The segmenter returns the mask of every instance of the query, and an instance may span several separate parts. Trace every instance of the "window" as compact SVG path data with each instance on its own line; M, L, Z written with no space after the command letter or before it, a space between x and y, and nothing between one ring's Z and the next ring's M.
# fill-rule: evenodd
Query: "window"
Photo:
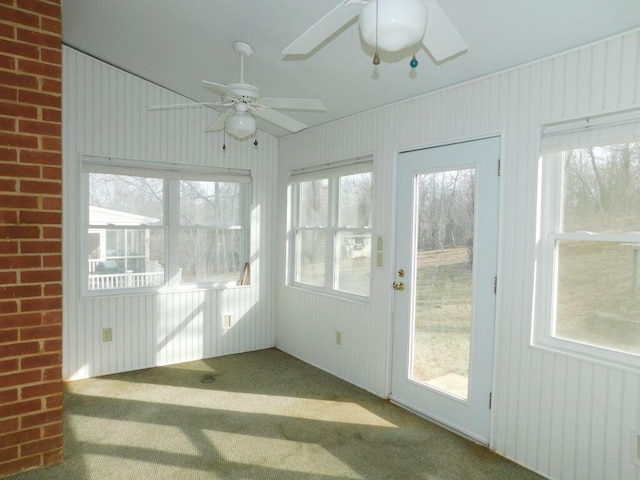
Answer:
M536 303L535 340L539 344L609 361L628 363L635 361L640 353L640 287L638 283L640 246L640 122L635 115L619 118L604 118L595 126L543 130L541 170L539 194L538 265Z
M290 212L289 265L290 283L308 288L351 296L368 297L370 289L372 228L372 162L368 160L319 170L297 172L291 175L289 193Z
M97 291L131 289L152 289L165 286L196 285L212 286L238 284L248 257L248 232L249 174L243 170L235 173L185 172L169 169L159 165L154 168L133 167L115 162L84 160L83 175L86 211L85 243L87 291Z

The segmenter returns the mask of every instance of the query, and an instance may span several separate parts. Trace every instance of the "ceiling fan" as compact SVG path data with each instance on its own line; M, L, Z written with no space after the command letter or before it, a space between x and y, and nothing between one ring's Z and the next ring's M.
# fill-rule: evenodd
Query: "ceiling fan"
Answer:
M259 87L244 82L244 59L253 54L254 50L249 44L237 40L233 45L234 52L240 56L240 81L236 83L230 83L225 85L203 80L203 86L216 95L220 97L221 101L153 106L148 110L160 110L172 108L203 106L210 106L221 112L214 122L206 128L206 132L224 131L237 138L242 139L254 134L256 130L256 117L260 118L291 132L297 132L307 127L305 124L276 110L280 109L287 110L326 111L324 104L319 99L291 98L261 98Z
M436 0L343 0L340 4L313 25L282 51L283 55L305 55L310 53L337 31L359 15L360 32L364 41L371 46L390 52L395 52L422 43L437 62L442 61L468 49L466 42Z

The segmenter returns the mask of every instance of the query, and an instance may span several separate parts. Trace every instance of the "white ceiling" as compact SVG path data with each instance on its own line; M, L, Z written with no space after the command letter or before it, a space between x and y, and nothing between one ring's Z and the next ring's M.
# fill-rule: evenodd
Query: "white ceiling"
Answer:
M301 33L342 1L338 0L62 0L63 42L68 45L197 101L215 101L215 97L200 84L203 79L225 84L239 81L239 57L233 52L232 43L239 39L252 45L256 53L245 61L245 81L257 85L264 97L301 97L322 99L328 112L283 112L311 126L316 125L473 79L640 27L640 0L438 0L469 45L467 52L439 65L435 64L423 48L417 52L419 67L413 72L409 65L410 55L381 54L382 62L377 68L372 65L372 49L361 42L357 24L353 22L309 56L299 59L283 58L281 51ZM259 128L278 137L289 132L259 120Z

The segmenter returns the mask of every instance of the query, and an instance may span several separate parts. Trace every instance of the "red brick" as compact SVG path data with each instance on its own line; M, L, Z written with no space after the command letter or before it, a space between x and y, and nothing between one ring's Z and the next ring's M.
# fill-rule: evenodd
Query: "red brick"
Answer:
M36 371L26 372L21 372L5 375L0 375L0 383L3 387L14 386L38 382L41 381L42 376L40 370Z
M25 416L21 418L21 428L27 428L37 426L41 426L52 423L57 422L62 423L62 409L56 409L54 410L50 410L43 412Z
M62 151L62 143L60 137L43 137L42 142L41 149L46 150L60 152Z
M43 255L42 258L42 266L47 268L54 267L61 267L62 265L62 255Z
M63 462L64 456L62 447L55 450L47 452L44 452L42 456L43 460L43 465L51 465ZM49 436L45 434L45 437L49 437Z
M38 385L32 386L26 386L21 389L23 399L49 396L50 395L61 393L63 389L62 383L58 381L59 382L43 383ZM61 362L61 355L55 354L55 360L59 365Z
M47 438L55 436L62 435L63 433L63 424L61 420L58 424L48 425L44 427L44 437Z
M40 228L33 226L4 226L0 225L0 238L27 239L32 239L40 237Z
M18 153L17 149L13 148L8 148L0 147L0 161L3 162L14 162L16 161L18 157Z
M40 21L40 17L37 15L13 8L8 8L0 5L0 16L3 20L18 24L25 25L33 27L39 27Z
M38 148L38 139L36 136L23 134L16 134L12 133L0 132L0 144L7 146L13 146L23 148Z
M62 237L62 227L43 226L42 228L43 238L48 239L61 239Z
M21 242L21 253L36 253L61 252L61 242L54 240L47 240L37 241L39 240L29 241L26 240Z
M31 428L33 429L24 430L16 432L0 435L0 448L16 444L32 441L39 440L41 437L40 432L40 428ZM38 401L32 400L27 403L41 403Z
M17 418L11 418L7 419L0 419L0 432L7 433L16 431L19 427L19 419Z
M20 279L21 283L38 283L54 281L61 281L61 275L62 273L60 269L44 269L40 270L32 270L22 271L20 275Z
M39 85L38 78L33 75L28 75L23 73L3 71L0 71L0 84L7 86L23 88L34 89L38 89ZM2 44L2 40L0 40L0 45ZM18 96L19 99L19 93Z
M44 108L42 110L42 120L46 121L50 121L61 122L62 120L62 115L60 110Z
M37 467L41 467L45 465L41 459L42 455L33 455L35 456L22 457L14 461L7 462L0 465L0 472L4 475L8 475L16 473Z
M17 312L18 310L18 306L16 301L0 301L0 314L4 314Z
M21 311L26 312L38 311L51 310L60 310L61 308L62 302L60 297L55 297L51 297L33 298L24 299L20 301ZM27 339L31 337L21 337Z
M16 272L10 271L0 271L0 285L16 284L17 280L17 276Z
M16 28L14 25L8 24L0 24L0 36L3 37L11 39L15 39L16 35Z
M9 373L19 370L19 358L11 358L13 359L0 360L0 372ZM0 403L4 403L1 399ZM2 395L0 392L0 397Z
M0 51L5 52L11 52L12 55L36 59L39 58L39 51L37 46L33 45L26 44L19 41L10 40L4 39L0 39ZM2 8L0 6L0 18L3 18L1 13Z
M0 343L7 343L14 342L18 341L18 330L16 329L12 329L8 330L4 329L0 331ZM2 371L4 370L0 370L0 372Z
M45 62L52 63L60 65L62 64L62 54L60 49L52 49L41 47L40 52L40 59Z
M4 164L2 168L1 175L6 176L20 178L41 178L41 167L34 165L27 165L15 163L13 164ZM36 137L27 137L29 138L33 138L37 141Z
M0 404L5 404L15 402L18 400L18 389L16 388L12 388L14 389L0 391Z
M37 353L40 351L40 346L38 342L23 342L19 343L4 345L0 345L0 358L4 358Z
M61 35L62 31L62 26L60 20L43 17L41 20L41 26L42 30ZM58 63L60 62L55 62Z
M15 103L11 103L3 102L0 106L0 114L10 116L25 118L31 118L38 119L38 108L34 106Z
M14 298L20 298L37 297L41 296L42 292L41 286L36 284L37 285L26 285L4 286L0 286L0 297L5 299Z
M36 326L42 324L42 315L39 313L31 313L27 314L23 313L24 314L18 314L3 318L0 324L3 328L12 328L17 327Z
M62 437L53 437L51 438L45 439L34 442L26 443L21 445L21 456L27 456L32 454L41 453L47 451L54 450L62 447Z
M34 196L12 195L0 195L0 205L2 205L6 208L14 208L18 209L22 208L33 209L38 208L38 198ZM16 238L14 237L8 237L11 238Z
M50 17L52 17L55 19L59 19L61 16L60 2L46 2L39 0L17 0L17 6L18 8Z
M49 78L43 78L41 82L41 90L45 92L49 92L61 94L62 92L62 83L60 80L56 80Z
M25 193L59 194L60 196L61 192L61 183L52 181L40 181L42 182L25 180L20 183L21 191Z
M61 67L58 65L44 63L39 60L23 59L19 59L18 62L17 71L19 72L57 79L61 78Z
M40 354L32 356L26 356L21 358L20 361L21 369L24 370L46 367L54 366L60 364L62 360L60 353L51 353L49 354ZM23 388L23 398L28 398L24 393L25 390ZM31 396L37 396L35 395L28 395Z
M54 339L52 340L46 340L44 341L43 350L46 352L61 352L62 350L62 340L60 339Z
M11 446L11 447L0 449L0 463L3 463L14 459L18 457L18 447L16 446Z
M14 179L9 179L0 177L0 192L14 192L16 191L17 183ZM0 195L0 204L2 204L2 195ZM10 151L12 150L3 149L6 151Z
M21 150L20 153L20 163L34 163L40 165L61 165L61 154L53 152L45 152L34 150Z
M60 365L56 367L48 368L44 370L43 375L43 381L62 380L62 369ZM53 406L57 406L51 397L47 397L47 406L49 407ZM60 401L62 401L62 392L60 395ZM51 402L48 401L51 400Z
M51 326L44 326L25 328L21 329L20 334L21 340L30 340L50 338L56 338L61 336L61 327L57 325ZM60 306L60 301L55 299L50 299L55 301L54 303L58 304L58 309Z
M45 296L58 296L62 295L63 291L62 284L60 283L54 283L50 284L46 284L44 287L43 294Z
M1 88L0 86L0 99L8 101L15 101L17 100L18 92L17 88L11 87L2 86Z
M44 178L52 180L61 180L62 178L62 168L60 167L43 167L42 172L42 178Z
M62 324L62 313L59 309L59 311L52 311L43 313L42 324L45 325L55 325Z
M15 132L16 130L16 120L15 118L7 117L0 117L0 130L5 131L11 132Z
M41 106L46 106L60 108L61 106L61 96L52 94L43 93L25 90L20 90L18 96L19 102L29 104Z
M61 212L54 212L32 211L20 211L19 217L21 225L27 225L31 224L42 225L46 224L55 225L60 225L62 220L62 216Z
M15 211L1 211L0 209L0 224L14 224L18 223L18 219L17 212ZM2 254L3 253L8 253L3 249ZM1 284L1 279L0 282Z
M1 54L0 55L0 68L3 68L9 70L14 70L15 68L15 57L7 55Z
M39 255L24 255L18 256L12 255L14 256L4 257L0 256L0 269L28 268L37 268L41 266L42 257Z
M57 136L61 136L61 124L59 123L38 121L28 120L19 120L19 133L30 133L40 135Z
M22 28L18 28L17 35L17 40L24 43L53 48L61 48L61 39L60 35L55 35L47 33L41 31L29 30Z

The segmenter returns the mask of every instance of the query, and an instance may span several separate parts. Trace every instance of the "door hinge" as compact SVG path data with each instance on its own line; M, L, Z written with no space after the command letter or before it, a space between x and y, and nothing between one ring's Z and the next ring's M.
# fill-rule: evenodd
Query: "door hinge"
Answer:
M497 168L497 175L500 176L501 172L501 159L498 159Z
M491 411L492 407L492 392L490 392L489 395L489 408Z
M494 279L493 286L494 294L497 294L497 276L495 276Z

